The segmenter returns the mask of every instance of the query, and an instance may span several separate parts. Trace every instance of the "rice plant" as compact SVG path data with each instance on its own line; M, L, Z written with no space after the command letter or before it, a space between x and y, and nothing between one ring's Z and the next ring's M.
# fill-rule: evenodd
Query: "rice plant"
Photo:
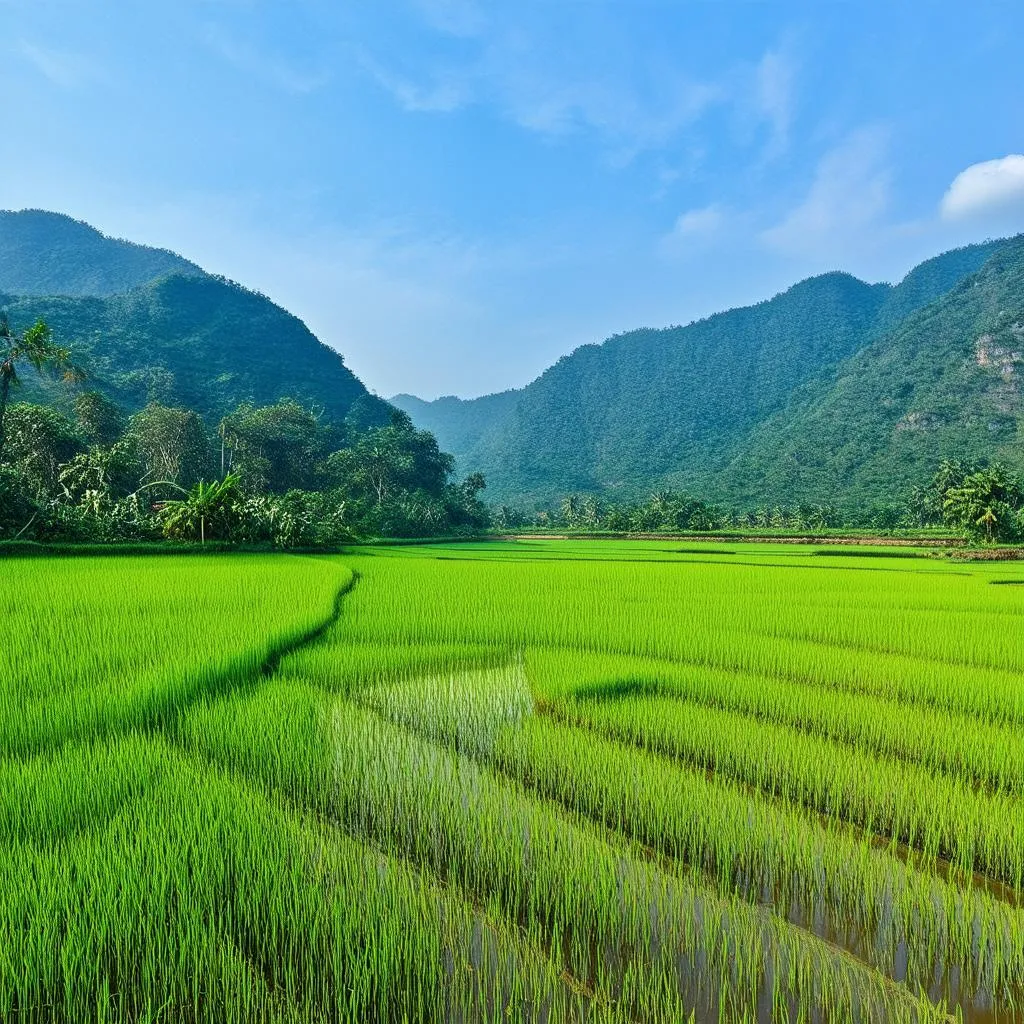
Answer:
M341 557L240 556L37 559L0 562L0 610L8 627L0 658L0 1016L13 1022L444 1022L913 1021L1012 1022L1024 1011L1024 589L989 582L1024 578L1024 569L776 545L537 541L354 549Z

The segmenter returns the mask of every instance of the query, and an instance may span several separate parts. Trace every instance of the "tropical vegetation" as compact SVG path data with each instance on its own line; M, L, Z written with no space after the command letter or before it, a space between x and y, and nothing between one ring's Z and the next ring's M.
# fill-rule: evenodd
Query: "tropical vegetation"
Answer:
M86 392L75 399L73 419L48 406L16 402L8 408L0 462L0 538L76 541L208 540L289 547L334 545L364 536L426 536L478 531L488 523L488 512L478 496L485 483L479 476L453 482L451 458L440 451L431 434L415 429L406 415L395 410L388 425L359 430L326 422L294 402L284 401L269 407L240 406L211 431L196 412L152 403L129 417L98 393Z
M943 460L929 482L912 488L898 499L853 510L841 510L832 504L760 505L749 511L740 511L674 490L659 490L642 501L618 501L589 494L569 494L553 507L528 510L511 504L494 504L490 511L492 527L503 532L555 529L584 533L781 533L811 536L854 530L882 535L899 532L914 536L940 529L977 543L1012 542L1024 539L1024 487L1001 463L979 464L958 460Z

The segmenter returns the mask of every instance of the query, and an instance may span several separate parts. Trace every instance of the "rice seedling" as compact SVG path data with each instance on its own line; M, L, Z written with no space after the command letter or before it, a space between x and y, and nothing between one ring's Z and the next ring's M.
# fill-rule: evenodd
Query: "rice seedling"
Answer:
M792 726L807 733L839 740L881 755L908 761L961 779L974 786L1019 795L1024 789L1024 730L982 722L971 716L898 703L890 699L713 667L679 664L671 661L591 654L557 649L532 650L528 656L528 674L540 698L547 702L599 700L609 701L634 696L670 697L748 715L761 721Z
M104 558L12 560L0 563L0 615L10 626L0 652L0 750L15 751L38 749L75 738L89 738L123 729L159 725L198 694L248 678L277 653L285 650L331 620L338 593L351 583L351 573L344 565L323 559L263 556L230 556L197 561L191 558Z
M951 985L1000 991L1007 998L1024 989L1024 911L971 886L964 888L918 871L866 837L802 813L801 809L742 789L699 771L682 770L658 756L642 753L533 713L528 684L520 666L415 680L361 690L357 699L383 716L421 734L449 743L528 787L684 863L705 870L725 893L741 891L855 953L896 978L938 992Z
M1024 590L988 582L1024 578L1024 569L780 546L561 541L357 549L342 557L246 556L37 559L0 562L0 608L9 627L0 662L0 1016L13 1022L432 1022L561 1021L672 1024L679 1021L1015 1021L1024 1005L1024 642Z
M393 855L416 863L514 923L552 956L557 967L634 1020L675 1021L691 1010L732 1020L756 1016L759 1001L790 1008L798 1016L846 1020L919 1020L937 1016L926 1003L803 931L737 900L724 900L675 872L667 873L640 853L575 816L567 816L481 768L455 750L423 740L368 711L293 683L266 689L244 701L197 707L182 724L185 746L290 797Z

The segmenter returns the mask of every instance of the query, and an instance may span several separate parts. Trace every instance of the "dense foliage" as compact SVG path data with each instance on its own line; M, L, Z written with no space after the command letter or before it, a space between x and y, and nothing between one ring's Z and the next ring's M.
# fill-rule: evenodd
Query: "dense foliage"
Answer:
M510 504L499 504L491 510L492 525L498 530L511 531L521 528L552 528L583 532L643 533L660 532L703 532L753 529L766 531L815 533L855 524L845 521L834 507L829 505L804 505L792 508L762 506L748 513L737 513L684 493L662 489L642 501L617 501L588 494L570 494L555 506L530 512ZM881 531L898 525L881 516L878 510L871 510L863 524Z
M0 214L0 294L10 319L0 319L0 538L86 540L207 539L292 546L333 544L354 536L420 536L479 529L486 521L479 474L453 483L453 464L428 433L414 428L407 416L366 391L336 352L319 342L299 320L261 295L209 275L172 253L107 238L88 226L60 215L26 211ZM23 372L70 369L73 350L73 388L57 374Z
M48 406L18 402L6 414L6 439L0 451L0 537L79 541L116 541L167 538L194 541L217 540L288 547L332 545L361 536L427 536L478 530L487 524L487 511L477 496L485 484L478 475L457 484L451 480L452 462L429 433L415 429L405 414L395 410L388 425L360 430L323 421L291 400L267 407L241 406L211 431L196 412L152 403L128 417L100 395L86 392L76 399L74 419Z
M30 211L0 215L0 288L22 293L0 298L10 317L8 338L32 339L40 323L48 324L42 349L0 362L0 441L6 533L35 533L59 511L62 531L74 535L75 505L116 506L117 535L146 535L144 511L155 501L180 498L165 482L187 489L235 474L239 501L256 502L247 521L307 523L319 517L375 534L430 534L482 521L477 471L485 471L498 524L638 531L769 527L803 531L843 525L881 530L941 521L906 498L948 460L1001 464L1010 475L1023 472L1024 239L992 242L946 253L915 268L898 286L870 285L838 272L811 279L766 302L671 329L634 331L575 351L524 389L466 401L450 397L427 403L404 394L393 399L456 460L430 450L407 425L396 448L391 406L368 392L337 355L268 298L207 274L171 253L116 241L64 216ZM961 503L957 527L989 540L1019 536L1012 493L978 507ZM57 374L20 373L22 408L9 408L16 364L60 370L70 348L89 389L66 389ZM452 490L453 468L468 480ZM3 443L8 418L18 435ZM580 509L561 507L567 493Z
M551 507L528 510L507 503L494 506L491 511L492 526L500 531L513 532L518 529L563 529L578 532L648 533L653 532L741 532L748 531L811 535L846 529L885 533L938 527L961 534L971 541L1002 542L1024 540L1024 485L1001 464L973 464L962 460L944 460L927 484L915 486L894 500L843 510L830 503L762 504L742 511L672 490L657 491L642 501L615 500L589 494L570 494Z
M364 426L388 423L389 405L368 393L337 352L318 340L299 319L278 306L265 296L209 274L173 254L104 237L95 230L61 215L31 211L17 214L0 213L0 308L6 308L13 328L22 330L41 318L73 353L77 364L88 375L92 387L130 413L152 402L194 410L207 422L216 423L243 402L262 407L288 397L336 422L354 413ZM42 379L26 381L26 399L60 406L63 392Z
M108 296L146 284L161 276L171 273L202 274L198 267L174 253L107 237L89 225L64 215L38 210L0 211L0 294L28 295Z
M1024 321L1024 284L1010 273L1023 243L982 244L947 253L919 266L898 285L868 285L845 274L828 274L802 282L768 302L719 314L685 327L635 331L575 350L523 390L466 401L444 398L428 404L401 394L392 399L456 455L460 471L483 470L497 499L540 509L570 491L630 500L666 486L703 494L733 509L830 501L850 511L890 502L913 483L923 482L942 458L962 454L978 458L993 448L980 440L1010 438L1022 412L1014 375L1021 349L1011 332ZM992 338L984 366L969 366L977 340L988 331ZM972 400L987 392L990 401L976 410ZM841 407L830 395L838 387L845 398Z

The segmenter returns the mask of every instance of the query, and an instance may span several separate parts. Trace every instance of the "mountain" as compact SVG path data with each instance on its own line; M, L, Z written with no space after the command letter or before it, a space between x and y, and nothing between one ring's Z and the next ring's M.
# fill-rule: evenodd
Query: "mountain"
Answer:
M437 430L443 431L446 440L443 446L446 451L464 453L471 450L479 437L514 411L521 392L513 390L485 396L478 399L467 400L452 396L445 396L429 402L408 394L398 394L387 400L393 405L405 411L421 429L425 429L438 436Z
M64 215L37 210L0 211L0 294L33 296L57 295L74 296L110 296L147 283L162 275L173 273L202 275L200 268L174 253L107 237L87 224Z
M174 253L109 238L70 217L38 211L0 214L0 306L17 330L43 317L61 344L71 348L74 362L86 371L88 383L131 412L152 400L193 408L213 424L243 400L263 405L288 396L338 422L355 410L363 422L384 422L391 409L370 393L345 365L341 355L318 340L300 320L262 295L210 274ZM24 399L67 400L58 385L25 373Z
M764 423L746 447L719 476L717 487L745 504L766 499L811 500L828 492L842 494L847 503L868 503L883 495L899 495L928 477L941 459L949 457L1000 460L1019 473L1024 467L1024 235L999 246L979 270L962 278L943 296L915 312L842 363L833 375L805 391L785 410Z
M849 360L901 330L919 311L942 298L1004 249L1007 243L991 242L948 252L917 267L898 285L868 284L847 274L831 273L806 280L764 303L720 313L684 327L636 330L575 350L522 390L466 401L447 397L430 403L399 395L391 401L436 434L442 446L456 454L460 471L484 471L492 500L546 502L573 490L631 497L665 485L692 490L724 501L793 500L784 480L769 473L773 447L760 436L768 426L780 433L798 412L805 416L841 377ZM837 483L826 471L799 491L818 500L833 500ZM860 423L848 420L843 428L856 438Z

